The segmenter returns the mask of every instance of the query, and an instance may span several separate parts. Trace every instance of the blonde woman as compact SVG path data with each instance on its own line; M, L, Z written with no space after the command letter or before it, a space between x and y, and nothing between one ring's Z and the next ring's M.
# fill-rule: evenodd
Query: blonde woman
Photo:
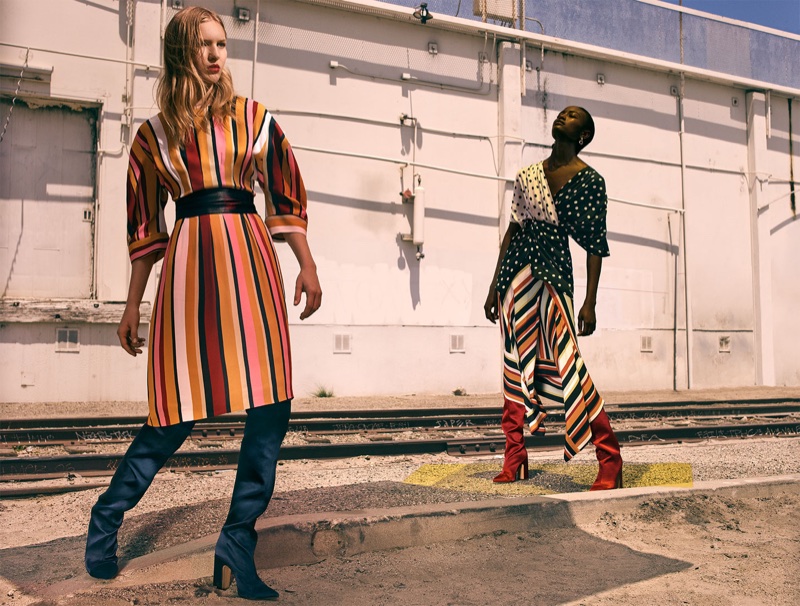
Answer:
M304 292L307 300L299 319L305 319L320 307L322 292L306 237L306 192L292 151L278 124L260 103L236 95L226 68L226 33L219 16L208 10L194 6L178 12L165 29L164 66L158 85L159 114L141 125L131 149L127 181L128 244L132 267L127 303L118 331L121 347L132 356L140 355L145 341L139 335L139 305L154 262L164 259L150 326L148 357L149 417L124 456L108 488L91 511L85 559L87 571L96 578L113 578L117 573L117 534L125 512L137 504L160 468L188 436L196 420L230 412L246 410L247 418L230 509L215 549L214 583L225 590L235 576L239 596L250 599L276 599L278 594L258 578L254 562L256 520L266 509L273 491L278 452L288 426L292 392L288 321L282 278L272 239L286 240L300 264L293 301L298 306ZM266 221L257 216L253 203L256 180L266 194ZM176 221L171 235L167 233L163 211L169 195L176 203Z

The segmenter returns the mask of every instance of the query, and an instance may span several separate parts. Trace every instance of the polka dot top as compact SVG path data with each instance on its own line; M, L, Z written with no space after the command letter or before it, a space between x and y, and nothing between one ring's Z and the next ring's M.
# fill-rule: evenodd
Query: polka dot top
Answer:
M547 282L561 292L574 296L573 268L568 239L570 235L587 253L603 257L609 256L606 223L607 198L604 178L591 167L584 168L569 180L554 197L551 193L544 172L543 163L541 162L521 170L517 175L512 199L511 220L522 227L511 242L503 259L496 289L503 296L511 282L518 272L529 265L533 275Z

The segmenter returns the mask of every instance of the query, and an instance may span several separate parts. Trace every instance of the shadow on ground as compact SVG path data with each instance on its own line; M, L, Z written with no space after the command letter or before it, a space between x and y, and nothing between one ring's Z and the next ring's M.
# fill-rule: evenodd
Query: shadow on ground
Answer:
M561 604L610 589L690 568L691 563L636 551L620 544L603 540L576 528L565 503L554 503L544 511L528 518L509 517L507 529L475 537L404 548L327 557L318 562L263 570L263 578L282 593L281 604L347 604L351 606L402 603L406 606L509 604ZM466 494L461 490L450 490L391 482L384 482L275 494L268 517L325 511L368 509L498 498L496 494ZM120 534L120 557L130 559L215 532L224 521L228 504L225 499L128 518ZM84 575L82 562L85 536L60 539L25 547L2 550L3 576L30 596L59 581ZM120 604L224 604L235 596L235 589L221 594L210 587L210 576L197 581L115 588L113 581L84 594L57 600L65 606L108 606ZM279 547L266 538L259 551L268 554ZM516 506L510 499L509 512Z

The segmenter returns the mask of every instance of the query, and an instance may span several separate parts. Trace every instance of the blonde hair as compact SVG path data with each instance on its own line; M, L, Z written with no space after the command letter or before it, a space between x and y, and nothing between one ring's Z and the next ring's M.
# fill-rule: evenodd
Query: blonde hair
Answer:
M163 123L168 136L183 145L192 137L192 129L205 130L209 128L209 113L220 120L230 115L232 102L235 95L231 76L226 69L221 69L219 81L211 84L205 82L197 71L195 60L200 53L203 43L200 32L200 23L211 20L216 22L226 31L220 17L212 11L199 7L189 7L178 12L167 25L164 35L163 67L157 84L157 101L164 118Z

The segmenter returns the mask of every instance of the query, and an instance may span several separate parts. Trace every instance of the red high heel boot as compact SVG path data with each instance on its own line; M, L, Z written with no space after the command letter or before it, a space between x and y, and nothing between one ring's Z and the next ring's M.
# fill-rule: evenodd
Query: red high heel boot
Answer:
M529 475L528 462L528 456L524 441L524 430L525 408L520 404L504 399L504 404L501 425L506 438L503 471L492 480L496 483L509 483L521 479L528 479Z
M612 429L606 411L602 410L590 425L593 436L592 441L596 449L596 454L599 464L599 471L596 479L590 490L601 490L622 488L622 460L618 441Z

